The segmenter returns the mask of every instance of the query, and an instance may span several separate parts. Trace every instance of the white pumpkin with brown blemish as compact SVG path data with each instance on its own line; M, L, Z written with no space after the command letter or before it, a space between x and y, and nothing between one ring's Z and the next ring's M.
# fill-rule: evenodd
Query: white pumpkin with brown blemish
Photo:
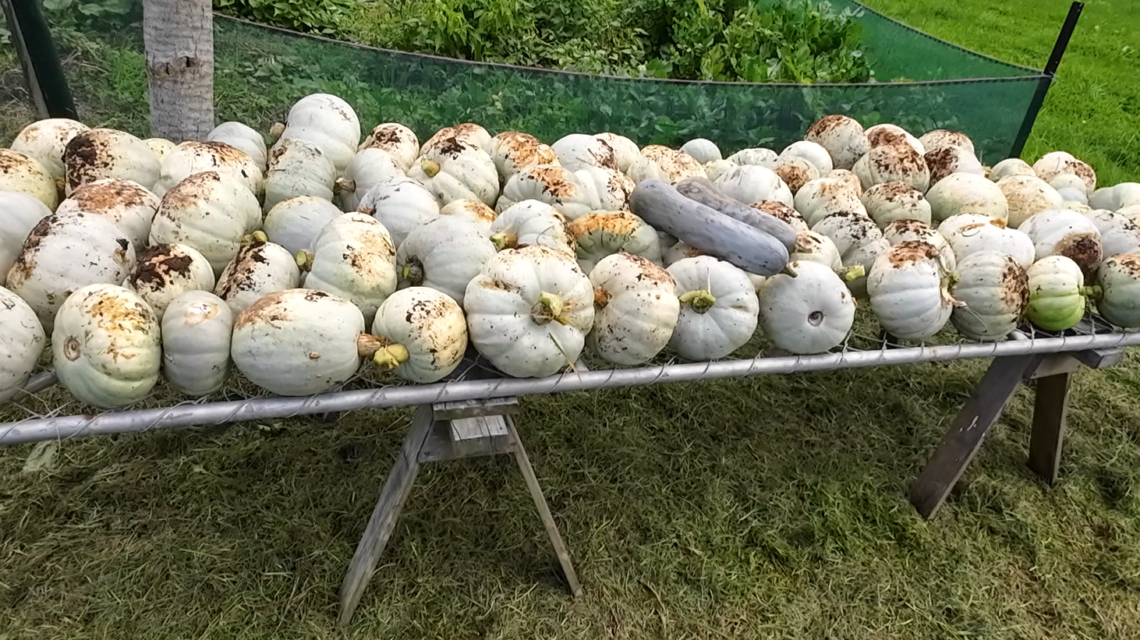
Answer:
M268 159L268 153L264 138L259 132L245 124L239 122L229 121L216 126L207 136L207 141L224 143L245 153L263 173L267 169Z
M204 171L213 171L227 176L243 184L257 196L263 191L265 178L262 168L246 153L224 142L209 142L187 141L176 146L162 161L160 177L152 191L161 197L175 185L191 175Z
M789 254L789 261L812 262L825 265L834 271L838 271L843 268L841 255L833 241L825 235L811 231L802 231L797 234L797 238L795 246Z
M865 134L869 144L872 149L883 146L903 144L910 147L920 155L924 155L927 151L922 142L900 126L888 123L884 123L867 128Z
M930 244L939 250L939 256L945 271L950 272L954 271L957 263L955 254L948 240L933 227L926 223L912 219L901 219L888 224L883 230L883 237L893 246L908 241L920 241Z
M937 129L928 132L920 137L919 141L923 146L927 153L946 147L957 147L962 149L971 155L975 155L975 147L971 139L965 133L941 129Z
M998 252L988 251L973 253L958 265L957 278L949 288L950 295L960 304L953 309L951 321L960 334L972 340L985 341L995 341L1003 339L1015 329L1027 310L1030 298L1029 280L1024 268L1012 257Z
M607 256L620 252L624 252L643 257L660 265L662 258L662 250L657 232L640 218L629 211L591 212L571 222L568 227L576 242L576 253L579 264L584 272L591 272L597 263Z
M456 138L462 142L488 152L492 142L492 137L482 126L472 123L463 123L454 126L441 129L425 142L420 149L419 156L427 155L432 148L451 138Z
M583 349L586 335L592 329L595 314L593 288L572 255L537 244L500 252L485 264L483 272L468 284L465 300L470 341L479 352L501 371L515 377L538 377L552 375L573 364Z
M642 149L639 158L635 160L626 173L635 183L648 179L661 179L673 185L688 176L706 177L703 165L691 156L686 153L669 148L662 145L649 145Z
M434 195L416 180L405 177L393 177L383 181L368 191L362 199L358 211L372 216L382 223L396 247L401 243L414 228L440 217L440 206Z
M421 384L439 381L454 371L462 361L468 342L466 321L462 308L452 297L434 289L426 287L412 287L395 292L380 305L371 327L371 332L381 345L373 356L373 363L391 370L402 379Z
M605 168L589 166L574 172L581 183L588 189L592 189L596 195L592 200L597 203L595 209L611 211L627 209L630 196L636 186L633 180L618 171Z
M678 320L680 309L673 278L663 268L644 258L626 253L616 253L602 259L590 273L590 281L594 289L595 318L593 328L587 337L587 344L592 351L607 361L623 365L636 365L648 362L667 345Z
M92 284L121 284L134 269L136 258L135 250L130 242L110 220L84 213L64 216L51 216L40 221L25 240L20 253L7 276L7 287L26 301L34 310L46 330L51 331L58 309L73 292Z
M76 290L60 307L52 335L53 365L60 382L80 401L101 408L117 408L143 400L158 381L162 360L160 325L155 314L143 300L130 290L112 284L93 284Z
M923 155L930 172L930 187L952 174L961 173L967 173L985 177L985 168L975 155L964 148L955 146L948 146L929 151Z
M802 157L794 156L782 156L776 160L773 170L787 186L793 195L797 193L804 184L820 178L821 172L810 162Z
M1032 167L1038 177L1048 183L1053 184L1055 179L1059 176L1069 174L1076 176L1084 186L1086 193L1092 195L1096 190L1097 178L1095 172L1091 166L1068 153L1063 151L1056 151L1045 154Z
M564 216L548 204L535 200L524 200L513 205L498 215L491 227L491 241L500 250L529 245L541 245L562 251L571 255L576 255L576 240L568 228L568 223Z
M490 144L489 153L499 175L501 185L505 184L509 178L522 170L532 166L540 165L559 164L558 155L552 147L543 143L531 134L511 131L498 134L492 140Z
M996 184L1005 197L1008 207L1008 227L1017 228L1028 219L1034 215L1047 210L1061 208L1063 204L1063 198L1057 191L1047 183L1033 175L1015 175L998 180Z
M34 370L46 343L45 333L33 309L21 298L7 289L0 287L0 327L4 327L0 334L0 405L17 397Z
M704 167L707 179L714 181L721 176L739 165L731 160L724 159L722 160L716 160L705 164Z
M867 279L867 288L871 309L884 330L899 339L923 340L936 334L950 319L954 302L947 289L950 279L941 266L938 249L924 242L908 241L894 246L874 262Z
M313 244L313 250L297 257L307 270L303 283L305 288L324 291L349 300L361 310L366 322L371 322L379 305L397 289L397 278L395 257L396 251L387 229L376 219L362 213L348 213L327 224Z
M795 201L792 192L774 171L758 165L741 165L720 176L713 184L724 195L740 202L749 204L765 200L777 201L792 207Z
M54 210L59 203L57 184L49 171L33 158L17 151L0 148L0 192L13 192L24 193L37 199L50 209Z
M349 301L326 292L307 289L291 289L271 293L258 300L235 319L231 345L231 356L234 364L249 381L272 393L283 396L307 396L328 391L348 380L357 373L363 358L372 358L380 346L380 342L365 332L365 322L361 311Z
M664 252L662 261L664 266L667 267L683 259L703 256L708 254L682 241L678 241L672 245Z
M797 192L793 203L796 211L800 214L809 228L828 216L837 213L846 212L866 215L867 211L858 194L840 179L829 177L808 182Z
M396 160L402 171L406 172L410 169L419 155L420 144L416 135L410 128L398 123L383 123L374 127L358 148L357 153L366 149L373 148L383 151L389 154Z
M493 206L499 197L499 177L493 161L486 151L456 137L440 139L426 151L409 171L408 176L421 182L436 198L440 206L462 199L474 199Z
M827 177L837 180L846 185L859 197L865 192L860 179L853 171L844 169L834 169Z
M440 217L448 216L467 220L476 224L487 236L491 236L491 228L497 217L495 210L478 200L466 199L453 201L440 209Z
M508 180L495 207L497 211L501 213L516 203L527 200L537 200L550 205L570 221L597 208L596 190L584 184L579 176L565 168L557 165L536 165L517 173Z
M342 172L355 154L360 141L361 132L358 118L351 106L338 96L317 93L304 97L293 105L288 114L284 129L274 147L290 141L303 141L317 148L335 167L335 171ZM273 164L271 152L269 165Z
M243 184L215 172L201 172L193 175L179 183L162 198L151 227L149 244L184 244L198 250L209 262L218 275L237 253L244 238L258 229L261 224L261 209L255 196Z
M21 251L25 240L40 221L52 215L51 210L38 199L25 193L0 191L0 286L5 285L8 273Z
M932 218L931 205L921 192L902 182L888 182L875 185L864 192L861 199L867 213L881 229L897 220L914 220L929 224Z
M242 312L259 299L272 292L297 288L300 284L300 271L294 254L277 244L257 240L253 240L244 244L217 280L214 293L227 302L235 314Z
M801 140L791 144L781 152L779 158L798 157L807 161L818 170L819 177L827 176L833 169L833 161L828 151L820 144L806 140Z
M68 215L78 213L83 213L105 217L115 223L138 250L146 246L154 217L161 202L160 198L140 185L129 180L108 179L87 183L72 192L71 196L61 202L56 211L56 215Z
M67 144L64 154L64 161L66 177L66 191L68 195L83 184L105 179L122 179L134 181L149 190L154 188L161 175L161 161L144 141L128 133L111 129L96 128L77 134Z
M860 180L863 189L868 189L877 184L889 182L903 182L925 194L930 184L930 172L923 155L907 144L888 144L874 147L855 163L853 170Z
M605 141L594 136L583 134L569 134L554 142L551 146L557 157L560 164L573 172L588 166L618 170L615 153L612 147Z
M177 391L190 397L200 397L216 392L224 386L231 368L230 350L234 315L227 303L208 291L194 290L184 292L170 302L161 318L163 353L163 373L168 383Z
M1052 255L1064 255L1079 265L1086 276L1092 276L1101 261L1103 254L1099 231L1094 223L1079 212L1063 209L1055 209L1041 212L1030 218L1019 227L1020 231L1029 237L1035 246L1036 260Z
M1131 329L1140 328L1140 254L1123 254L1110 257L1101 264L1097 274L1095 294L1098 312L1111 323L1122 328Z
M804 231L808 231L810 228L802 215L795 209L783 203L770 200L764 200L759 202L748 204L752 208L758 210L773 216L789 225L797 232Z
M853 325L856 305L853 297L840 277L826 265L814 262L794 261L789 264L797 275L778 274L767 279L758 291L760 309L759 323L763 332L777 347L794 354L811 354L824 353L842 343Z
M948 176L929 189L925 196L930 205L933 221L940 222L955 215L970 214L984 215L997 220L1007 221L1009 212L1005 195L997 185L981 175L962 173L956 173Z
M630 168L637 162L640 157L641 153L639 146L633 141L627 137L608 132L595 134L595 137L607 143L613 151L616 165L618 170L628 175Z
M314 241L327 224L344 214L333 203L313 196L297 196L279 202L267 213L262 225L262 230L270 242L280 245L293 254L299 251L310 249Z
M11 143L10 149L35 159L52 177L62 193L66 173L63 158L67 143L77 135L89 130L88 126L74 120L63 118L50 118L37 121L25 127Z
M152 309L161 322L170 302L188 291L213 291L216 283L214 272L209 262L201 253L186 245L154 245L138 254L136 267L124 284L142 298Z
M833 161L834 169L851 169L854 165L870 148L864 129L855 119L841 115L828 115L815 122L808 130L804 139L819 144L827 150Z
M938 233L944 237L950 245L958 263L971 254L983 251L995 251L1012 257L1024 268L1028 268L1035 261L1035 250L1033 241L1021 231L1008 228L1004 221L977 214L961 214L946 219L938 225Z
M866 277L875 261L889 250L890 244L883 236L882 232L868 216L856 213L841 212L828 216L814 225L811 230L827 237L833 242L841 257L843 266L848 269L862 267L864 276L855 275L847 280L848 288L859 297L863 297L866 284Z
M1005 178L1013 176L1036 176L1033 167L1020 158L1008 158L999 162L990 169L988 176L991 181L997 182Z
M727 161L737 165L745 165L762 166L769 169L779 156L774 150L764 148L746 148L740 150L726 158Z
M497 253L496 247L484 234L480 227L473 222L452 216L442 216L413 230L399 246L396 255L396 268L399 279L398 284L400 289L411 287L426 287L438 290L453 298L462 306L468 283L481 272L484 264Z
M172 141L162 138L148 138L143 141L154 154L161 164L169 154L177 145Z
M265 190L263 211L267 212L281 201L298 196L307 195L332 202L335 192L335 182L337 178L337 168L316 146L302 140L291 139L277 143L270 152L269 166L265 181Z
M669 347L684 359L692 361L706 361L725 357L751 340L758 321L759 305L754 286L746 273L739 268L710 256L702 256L675 261L667 270L675 281L680 310L677 325L669 341Z
M1082 214L1095 225L1099 233L1102 246L1102 253L1106 257L1122 254L1140 254L1140 227L1123 215L1106 210L1090 210Z

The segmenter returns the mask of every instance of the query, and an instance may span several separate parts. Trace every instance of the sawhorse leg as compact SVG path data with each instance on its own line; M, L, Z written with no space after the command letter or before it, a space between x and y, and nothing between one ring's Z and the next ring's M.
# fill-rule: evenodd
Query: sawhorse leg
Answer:
M1047 483L1052 485L1058 477L1067 415L1070 380L1072 374L1066 372L1037 379L1033 421L1029 450L1028 466Z

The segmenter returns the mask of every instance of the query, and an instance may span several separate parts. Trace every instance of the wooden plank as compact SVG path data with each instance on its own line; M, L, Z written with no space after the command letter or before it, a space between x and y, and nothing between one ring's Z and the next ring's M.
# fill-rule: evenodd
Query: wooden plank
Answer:
M1018 387L1025 373L1035 368L1040 360L1040 355L1022 355L995 359L974 390L962 411L956 418L937 449L913 485L910 496L911 502L923 517L929 519L937 512L979 449L985 435L1000 415L1003 408Z
M1039 379L1037 384L1028 462L1029 467L1047 483L1052 485L1058 477L1065 432L1071 374L1064 373Z
M452 438L450 426L446 421L438 422L428 436L420 452L419 459L420 463L436 462L458 459L511 453L513 449L513 442L509 436L502 417L478 418L493 424L497 422L499 426L485 428L498 434L480 438L457 441Z
M556 554L572 595L577 598L583 596L583 591L577 577L568 551L565 546L545 499L527 454L516 429L514 422L509 416L505 420L514 444L514 456L522 474Z
M1043 357L1041 361L1036 368L1027 375L1027 379L1037 379L1062 374L1075 372L1082 366L1081 363L1069 354L1051 354Z
M356 609L379 560L389 540L417 476L419 468L419 453L434 423L431 405L421 405L415 413L409 433L387 479L348 569L340 590L341 609L337 624L344 625L350 621Z
M1082 364L1092 369L1099 369L1112 366L1120 362L1124 354L1124 348L1113 348L1111 349L1087 350L1074 352L1070 355Z
M485 400L474 400L446 402L433 405L436 420L455 420L465 418L515 413L518 409L518 400L514 396L504 398L493 398Z

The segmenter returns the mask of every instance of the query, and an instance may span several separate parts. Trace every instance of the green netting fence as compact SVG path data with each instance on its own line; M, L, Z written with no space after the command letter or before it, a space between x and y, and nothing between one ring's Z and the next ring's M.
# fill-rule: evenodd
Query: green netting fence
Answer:
M302 96L319 91L337 94L353 104L365 126L393 120L408 125L424 138L443 126L470 121L494 131L527 131L549 142L569 133L608 131L624 134L643 145L653 143L677 146L694 137L710 138L727 151L753 146L781 147L800 138L811 122L828 113L850 114L866 125L892 121L918 133L937 128L961 129L973 138L983 160L992 163L1011 154L1036 97L1050 79L1044 72L1008 64L935 39L849 0L832 0L833 6L854 10L864 27L865 47L877 78L905 80L835 85L753 84L656 80L605 76L470 62L376 49L275 29L218 15L215 20L215 93L218 120L239 120L264 130ZM147 132L146 82L140 25L100 30L51 13L47 14L81 118L90 124L118 127L144 136ZM19 103L17 59L9 49L1 60L5 65L0 105ZM5 108L0 116L0 143L8 140L34 116L25 104L23 111Z

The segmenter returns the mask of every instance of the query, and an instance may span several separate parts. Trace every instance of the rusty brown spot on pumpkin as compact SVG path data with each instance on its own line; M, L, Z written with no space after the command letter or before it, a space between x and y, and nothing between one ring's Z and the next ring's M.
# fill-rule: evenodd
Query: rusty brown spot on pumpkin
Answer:
M155 245L145 250L138 258L138 264L130 279L130 284L137 289L145 287L155 291L159 290L171 284L171 277L176 276L184 278L190 276L193 259L189 256L183 254L170 245Z
M104 157L108 144L98 129L94 129L80 134L71 139L66 146L63 159L66 166L66 175L69 186L73 189L96 177L109 167L111 163L109 158Z
M242 292L255 291L264 278L264 274L260 273L259 266L269 264L269 260L265 253L268 243L255 241L241 247L235 257L225 269L218 284L218 296L224 300L228 300Z
M780 177L793 193L797 193L803 185L812 179L807 169L795 163L785 163L776 168L775 173Z
M575 238L581 238L596 232L606 233L617 236L629 236L640 228L643 224L639 218L628 212L619 211L617 212L592 212L578 218L570 223L569 230Z
M280 323L288 321L290 317L281 307L285 300L296 295L296 291L282 291L272 292L260 298L239 314L234 324L234 330L257 324L267 324L275 328L280 328ZM308 291L305 296L305 300L310 300L309 294L321 293L314 291Z
M925 235L931 233L933 230L929 225L919 220L911 219L901 219L894 221L887 225L885 231L891 231L900 235Z
M893 181L875 185L866 192L868 197L873 195L878 196L888 202L896 202L911 199L915 201L920 201L924 199L922 193L904 182L898 181Z
M1130 275L1140 279L1140 254L1119 254L1109 259L1119 266Z
M68 200L74 203L78 210L95 213L102 213L120 207L135 207L149 205L153 200L153 195L143 187L128 180L114 179L107 179L81 185L72 193Z
M0 173L7 173L11 171L18 170L33 166L31 163L33 159L22 153L10 149L0 148Z
M597 308L601 309L607 306L612 297L612 294L604 288L598 288L594 290L594 303Z
M88 315L93 316L97 319L100 328L110 333L125 331L148 331L156 322L156 317L148 305L125 299L110 292L92 292L96 297L95 301L88 307Z
M872 128L867 134L867 139L872 148L887 145L896 145L901 144L909 146L907 137L905 133L889 128L880 128L876 129Z
M215 198L215 189L217 184L221 183L222 178L219 173L212 171L207 171L193 174L178 183L163 196L159 209L183 209L195 206L199 203Z
M577 192L576 185L567 180L567 171L560 166L550 165L539 165L527 170L530 178L543 184L543 191L556 198L572 197Z
M791 223L795 220L803 221L802 216L794 209L783 203L776 201L765 200L751 204L750 207L771 215L785 222Z
M914 149L904 142L900 144L889 144L873 148L868 154L869 161L878 173L888 173L893 175L920 173L924 171L929 172L925 158Z
M1054 247L1055 253L1072 259L1081 269L1087 278L1091 278L1095 273L1102 258L1102 246L1098 237L1089 233L1075 233L1064 236Z
M375 126L364 143L365 148L373 147L387 150L406 142L411 142L406 132L397 125L393 123L386 123Z
M925 154L924 159L928 167L932 184L955 172L959 168L960 164L959 159L960 155L966 152L954 146L947 146L930 151Z
M833 131L840 129L847 126L852 122L851 118L841 115L827 115L815 122L808 130L805 139L811 139L811 137L822 137Z
M1028 307L1030 294L1027 274L1018 262L1009 256L1004 256L1005 263L1002 270L1000 297L1004 305L1008 308L1017 309L1019 314L1023 312Z
M936 260L940 254L939 250L931 244L921 241L905 241L892 247L887 254L889 263L896 268L900 268L926 260Z

